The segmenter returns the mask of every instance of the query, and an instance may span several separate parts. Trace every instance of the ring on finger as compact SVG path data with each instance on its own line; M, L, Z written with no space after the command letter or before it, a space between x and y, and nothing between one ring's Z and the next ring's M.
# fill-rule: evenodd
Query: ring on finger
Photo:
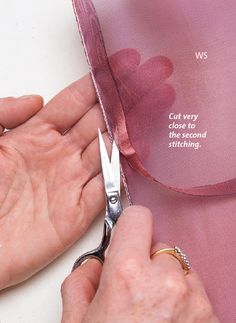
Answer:
M155 251L151 253L151 258L153 258L158 255L163 254L167 254L171 255L177 259L180 263L182 267L186 274L188 274L191 268L191 265L189 260L187 256L180 248L175 246L174 248L165 248L158 250Z

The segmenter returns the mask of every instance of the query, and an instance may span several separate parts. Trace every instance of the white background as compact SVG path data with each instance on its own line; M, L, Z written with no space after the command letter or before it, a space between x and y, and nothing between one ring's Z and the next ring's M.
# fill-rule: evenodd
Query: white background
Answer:
M26 94L37 93L42 95L46 102L63 88L86 73L88 69L81 43L70 0L38 0L0 0L0 96L18 96ZM19 286L0 293L0 323L52 323L60 322L61 312L60 285L69 272L74 261L81 253L95 247L101 238L102 218L100 218L87 233L85 238L81 240L65 254L56 261L27 282ZM0 268L5 264L0 264Z

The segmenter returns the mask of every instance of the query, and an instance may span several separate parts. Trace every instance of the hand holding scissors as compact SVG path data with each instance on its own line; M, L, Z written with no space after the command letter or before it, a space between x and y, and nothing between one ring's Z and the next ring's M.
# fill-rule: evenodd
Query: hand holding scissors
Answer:
M91 260L86 262L74 271L65 281L62 286L63 308L63 314L62 323L96 323L100 322L109 323L129 323L138 322L147 323L178 322L185 323L189 322L196 323L219 323L212 308L206 293L200 280L193 268L187 275L181 266L179 260L169 254L156 254L152 256L152 251L170 247L162 243L152 246L153 221L151 212L147 209L139 206L132 206L125 209L116 226L105 261L104 267L97 261Z

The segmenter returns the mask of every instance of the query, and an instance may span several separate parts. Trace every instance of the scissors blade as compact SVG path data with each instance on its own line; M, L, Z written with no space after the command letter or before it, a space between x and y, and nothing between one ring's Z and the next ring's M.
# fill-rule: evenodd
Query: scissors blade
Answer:
M113 141L112 150L111 161L111 165L115 179L116 185L119 193L120 195L120 160L119 156L120 157L118 148L115 142L116 141Z
M103 177L104 179L105 191L108 193L116 191L118 191L118 187L116 185L115 175L113 174L113 170L111 164L107 151L102 135L100 129L98 129L99 139L99 143L101 159L102 169Z

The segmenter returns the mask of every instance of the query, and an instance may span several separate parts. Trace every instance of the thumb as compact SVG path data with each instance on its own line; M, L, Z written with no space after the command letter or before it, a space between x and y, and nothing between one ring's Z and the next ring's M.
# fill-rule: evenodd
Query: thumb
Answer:
M94 297L98 287L101 273L102 269L102 265L98 260L94 259L90 259L81 265L66 278L62 285L61 291L62 295L63 307L63 312L62 323L81 323L87 311L90 304Z
M18 126L26 121L39 111L43 106L43 98L38 95L29 95L16 98L12 97L0 98L0 124L1 128L0 133L5 128L11 129Z

